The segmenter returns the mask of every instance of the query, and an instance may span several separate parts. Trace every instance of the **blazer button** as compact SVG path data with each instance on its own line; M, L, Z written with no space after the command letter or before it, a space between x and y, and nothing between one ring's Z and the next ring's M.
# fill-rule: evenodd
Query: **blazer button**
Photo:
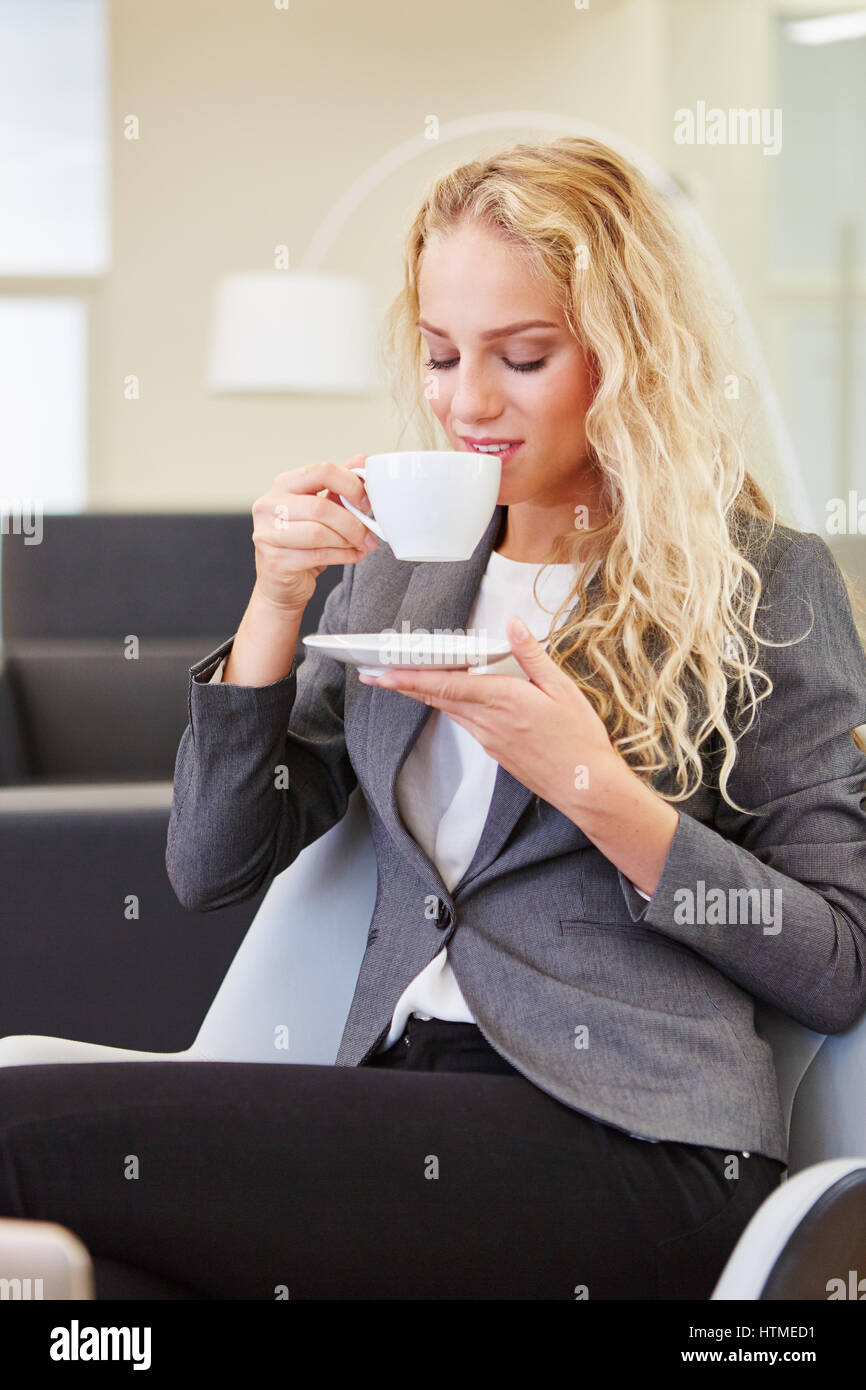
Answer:
M434 924L438 929L443 930L447 929L451 924L452 919L451 912L447 905L441 899L437 899L437 914L434 919Z

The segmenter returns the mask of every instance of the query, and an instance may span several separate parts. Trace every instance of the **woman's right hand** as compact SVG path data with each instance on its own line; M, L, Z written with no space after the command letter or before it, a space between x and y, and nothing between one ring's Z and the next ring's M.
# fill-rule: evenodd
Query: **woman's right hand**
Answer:
M256 593L284 614L301 614L312 596L318 576L328 564L355 563L378 545L377 537L338 500L341 493L361 510L370 510L364 483L350 465L362 466L366 454L351 457L345 467L326 461L278 475L268 492L255 501L252 508L256 571Z

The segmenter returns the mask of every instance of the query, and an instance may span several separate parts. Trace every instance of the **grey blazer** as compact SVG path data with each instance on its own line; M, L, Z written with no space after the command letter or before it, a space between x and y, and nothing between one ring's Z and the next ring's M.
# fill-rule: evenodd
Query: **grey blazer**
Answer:
M866 663L837 564L822 538L777 525L757 564L765 586L757 631L778 640L813 630L798 645L760 649L760 666L775 682L752 727L741 739L729 786L737 804L764 813L756 818L733 811L719 796L710 754L702 786L678 807L681 818L652 900L647 902L575 824L499 767L490 809L473 860L451 893L399 816L394 781L431 708L397 692L360 684L355 669L313 650L282 679L262 688L207 683L233 638L190 668L189 722L178 747L166 856L167 873L178 899L191 910L211 911L250 897L344 815L350 793L359 782L370 813L378 870L376 906L336 1065L359 1066L383 1040L400 994L446 943L455 976L483 1035L525 1076L555 1099L636 1136L759 1152L786 1162L787 1143L770 1045L754 1025L754 996L769 1001L811 1029L831 1034L851 1027L866 1005L866 761L851 732L866 721ZM481 542L466 563L399 562L384 542L359 565L348 565L326 601L320 632L464 628L506 510L498 506ZM656 790L675 790L669 768L654 777ZM600 592L600 569L586 590L590 608Z

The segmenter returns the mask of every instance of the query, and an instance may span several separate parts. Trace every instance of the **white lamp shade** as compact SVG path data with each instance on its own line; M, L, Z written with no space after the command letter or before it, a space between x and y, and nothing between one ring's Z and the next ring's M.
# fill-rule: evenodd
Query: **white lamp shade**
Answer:
M238 273L223 278L217 283L206 384L212 392L284 392L338 394L368 393L379 387L374 357L373 306L367 285L353 277L320 272L288 272Z

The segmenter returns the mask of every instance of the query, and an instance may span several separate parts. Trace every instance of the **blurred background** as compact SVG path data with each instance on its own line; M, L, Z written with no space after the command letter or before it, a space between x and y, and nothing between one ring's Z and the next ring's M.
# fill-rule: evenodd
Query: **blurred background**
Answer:
M0 584L0 890L12 934L1 940L0 1033L36 1031L140 1047L186 1047L258 902L225 908L202 932L172 897L162 861L175 754L187 717L189 667L235 632L254 581L250 508L282 469L417 444L392 402L377 339L382 315L401 283L403 235L431 176L455 163L522 140L585 132L619 147L666 187L736 315L738 373L752 403L749 467L777 504L781 521L824 535L850 576L866 587L866 80L866 9L831 0L440 0L436 6L278 0L0 0ZM150 915L148 932L134 931L118 909L132 893ZM301 634L315 629L327 588L340 574L324 573Z
M827 497L866 486L866 395L863 391L866 251L866 11L824 0L593 0L584 8L570 0L441 0L434 9L384 0L365 6L285 0L0 0L0 394L0 490L4 497L39 496L47 509L246 509L282 468L391 447L397 422L383 377L269 384L251 375L240 390L242 360L218 391L207 382L221 283L228 275L301 271L312 251L314 271L348 278L368 299L372 327L400 284L402 235L430 176L460 160L523 138L566 132L580 120L639 150L681 183L727 262L763 353L800 466L813 522L822 525ZM675 112L709 108L781 111L781 149L765 154L761 144L677 143ZM538 112L549 122L483 129L483 120L508 112ZM456 139L443 132L458 121L474 128ZM753 458L758 474L774 462Z

